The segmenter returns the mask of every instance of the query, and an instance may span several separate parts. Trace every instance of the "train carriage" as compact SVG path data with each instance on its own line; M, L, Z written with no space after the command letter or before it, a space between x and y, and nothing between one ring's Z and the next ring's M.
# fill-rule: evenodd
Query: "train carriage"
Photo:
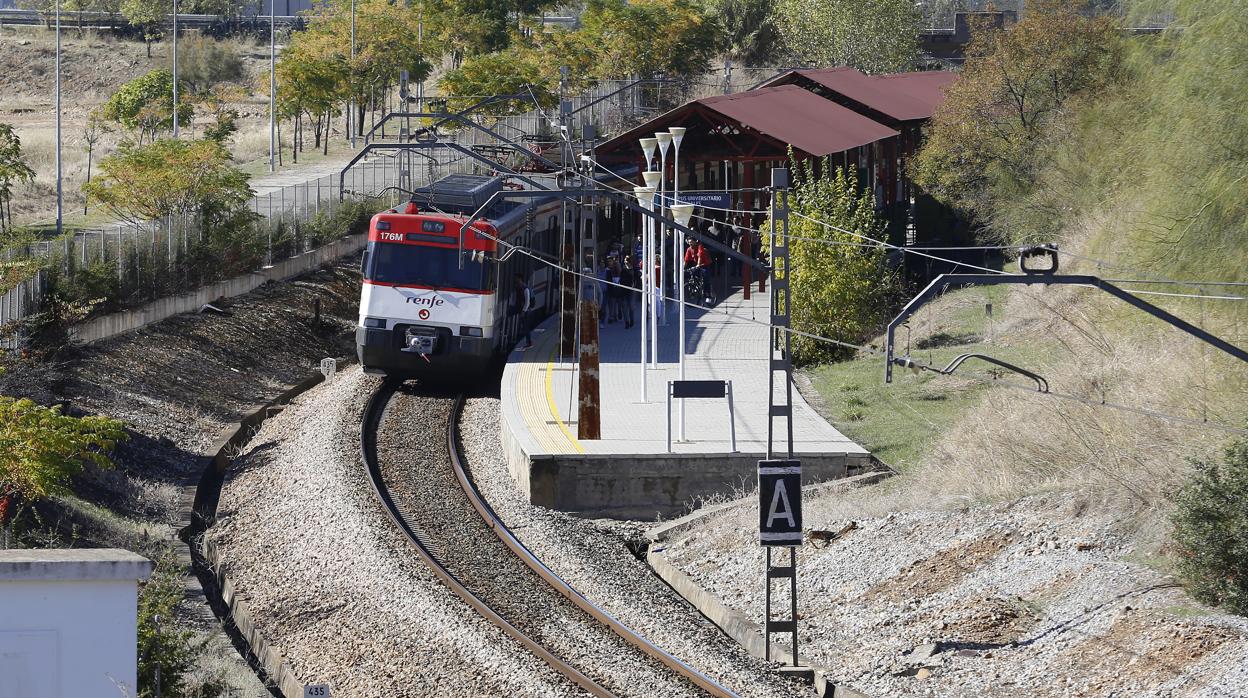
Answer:
M372 218L362 264L363 284L356 337L357 353L365 372L451 381L481 377L494 358L510 348L527 327L522 326L552 313L559 306L557 270L527 254L508 252L513 244L548 260L556 260L560 237L560 202L554 197L516 201L499 197L469 222L468 218L507 185L504 178L454 174L415 192L409 204L379 213ZM512 300L514 276L520 273L533 294L533 311L526 316L514 311Z

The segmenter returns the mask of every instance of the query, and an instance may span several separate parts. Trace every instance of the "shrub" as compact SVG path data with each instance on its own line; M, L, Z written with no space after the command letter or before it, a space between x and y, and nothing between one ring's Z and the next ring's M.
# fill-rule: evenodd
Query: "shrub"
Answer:
M1178 566L1189 590L1196 599L1222 607L1236 614L1248 615L1248 438L1241 438L1226 449L1223 461L1196 462L1196 471L1177 496L1177 505L1172 518L1174 539L1179 549Z
M109 99L102 108L101 116L129 128L138 130L140 135L149 134L154 138L158 131L171 129L173 110L173 77L169 70L157 69L124 84ZM189 125L193 114L193 106L183 100L178 107L179 126Z
M190 632L176 626L176 608L184 596L183 582L176 555L172 550L166 549L155 561L155 569L141 590L138 603L138 698L148 698L158 695L155 690L157 671L160 678L161 696L185 696L186 677L193 667L199 649L192 645Z
M195 93L205 93L213 86L221 82L241 80L244 76L243 60L231 46L209 38L192 36L182 40L179 47L178 59L179 79Z
M105 468L112 465L106 453L127 436L120 422L100 416L77 418L63 415L59 406L43 407L27 399L14 399L0 395L0 509L6 509L11 499L36 499L67 492L70 478L81 471L87 462Z

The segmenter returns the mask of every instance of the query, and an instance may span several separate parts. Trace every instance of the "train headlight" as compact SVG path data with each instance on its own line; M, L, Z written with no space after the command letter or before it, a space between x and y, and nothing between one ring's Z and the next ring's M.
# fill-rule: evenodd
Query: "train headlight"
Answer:
M369 328L374 328L385 329L387 320L383 318L378 318L366 317L364 323L364 327Z
M461 326L460 331L460 336L479 337L483 337L483 328L479 327Z

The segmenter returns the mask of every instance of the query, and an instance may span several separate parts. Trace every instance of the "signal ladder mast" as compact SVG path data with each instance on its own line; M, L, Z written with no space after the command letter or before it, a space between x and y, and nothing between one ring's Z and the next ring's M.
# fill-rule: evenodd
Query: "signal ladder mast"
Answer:
M776 634L791 634L791 666L798 666L797 585L797 549L802 543L801 486L801 464L794 456L790 304L788 230L788 207L789 171L785 168L774 168L771 177L771 249L772 277L768 355L768 422L766 459L758 462L760 518L760 544L766 548L765 575L765 660L771 660L771 635ZM790 613L788 618L773 618L773 583L775 579L788 580ZM785 420L786 459L775 458L775 420L778 416ZM788 547L788 565L773 565L772 547ZM778 399L775 382L778 377L785 381Z

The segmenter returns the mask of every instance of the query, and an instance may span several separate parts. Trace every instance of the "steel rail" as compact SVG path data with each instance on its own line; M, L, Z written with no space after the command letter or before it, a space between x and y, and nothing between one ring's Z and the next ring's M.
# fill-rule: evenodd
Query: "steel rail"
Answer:
M364 412L361 428L361 451L372 489L392 522L401 530L420 558L434 573L436 577L461 599L488 620L564 676L588 692L601 698L614 698L614 694L601 686L566 662L560 659L506 620L470 591L435 558L394 502L382 477L377 448L377 434L383 414L401 381L387 379L369 399ZM454 415L450 424L455 425Z
M656 646L578 592L548 567L520 541L511 532L480 494L468 476L461 453L458 425L466 399L461 393L455 400L447 428L447 441L450 460L456 477L473 507L504 544L531 569L556 591L625 640L674 672L684 677L709 694L718 698L738 698L735 694L678 658Z

